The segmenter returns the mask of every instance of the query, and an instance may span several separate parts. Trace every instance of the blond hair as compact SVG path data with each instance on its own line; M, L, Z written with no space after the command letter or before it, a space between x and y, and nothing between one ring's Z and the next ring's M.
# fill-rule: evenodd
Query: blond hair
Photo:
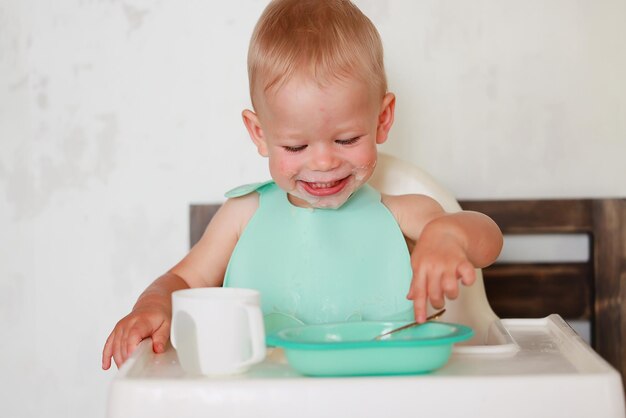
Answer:
M251 39L248 54L248 69L250 92L253 104L255 93L260 92L266 93L270 89L278 88L295 74L311 77L320 85L325 85L334 80L356 77L380 91L381 96L385 94L387 87L383 58L383 49L380 37L372 22L353 4L347 0L274 0L267 6L256 25Z

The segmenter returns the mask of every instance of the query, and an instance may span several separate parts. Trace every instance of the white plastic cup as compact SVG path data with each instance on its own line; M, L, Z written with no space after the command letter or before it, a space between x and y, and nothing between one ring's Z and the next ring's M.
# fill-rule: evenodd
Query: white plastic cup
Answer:
M247 371L249 367L262 361L266 355L265 334L259 292L253 289L213 287L178 290L172 293L172 308L171 341L178 354L179 361L184 371L190 374L210 376L238 374Z

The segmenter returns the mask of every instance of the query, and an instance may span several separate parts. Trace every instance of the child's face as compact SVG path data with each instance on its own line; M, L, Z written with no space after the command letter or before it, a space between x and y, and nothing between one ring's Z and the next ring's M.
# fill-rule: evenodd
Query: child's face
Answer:
M377 145L384 142L393 122L395 99L392 93L388 93L382 98L362 82L355 80L336 81L322 88L313 82L294 77L272 94L261 97L257 103L258 115L246 110L243 115L246 126L261 155L268 157L271 176L278 186L287 192L292 204L303 207L338 208L349 198L351 194L369 179L376 165Z

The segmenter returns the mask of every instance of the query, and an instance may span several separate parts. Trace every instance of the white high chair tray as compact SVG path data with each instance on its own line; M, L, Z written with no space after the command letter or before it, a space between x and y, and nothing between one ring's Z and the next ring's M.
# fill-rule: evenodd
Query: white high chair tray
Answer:
M233 417L340 417L431 416L439 418L452 417L552 417L586 418L590 417L621 418L625 417L624 394L620 375L584 342L557 314L542 319L504 319L502 323L520 349L510 355L487 350L481 355L479 346L475 350L454 352L448 363L436 372L427 375L341 378L316 378L302 376L289 367L281 349L270 349L265 360L245 374L218 378L186 376L180 367L174 349L170 346L165 353L159 355L152 353L150 340L143 341L112 382L109 395L108 418Z

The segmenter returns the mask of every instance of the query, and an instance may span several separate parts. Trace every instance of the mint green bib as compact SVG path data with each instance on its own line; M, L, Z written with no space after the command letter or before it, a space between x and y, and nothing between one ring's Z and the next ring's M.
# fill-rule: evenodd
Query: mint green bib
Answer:
M255 191L259 193L259 206L243 232L233 252L226 271L224 286L251 288L260 290L262 307L268 332L299 323L313 324L359 320L409 320L413 318L412 304L406 297L412 275L409 252L403 235L394 217L382 203L380 193L367 185L360 188L339 209L321 209L299 208L290 203L286 194L273 181L259 184L242 186L227 193L226 197L236 197Z

